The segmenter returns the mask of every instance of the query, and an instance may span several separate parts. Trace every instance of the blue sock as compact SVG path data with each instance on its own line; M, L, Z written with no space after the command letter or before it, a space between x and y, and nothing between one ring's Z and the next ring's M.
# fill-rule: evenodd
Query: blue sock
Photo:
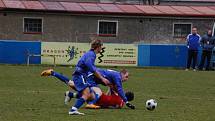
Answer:
M79 91L76 96L76 98L80 98L82 95Z
M95 99L91 101L88 102L88 104L94 104L98 101L99 97L99 95L95 93L94 92L95 96Z
M80 95L79 97L78 93L69 92L68 95L70 98L80 98Z
M53 76L57 78L66 84L68 84L68 83L70 79L65 76L63 76L63 75L53 71L51 74Z
M85 102L85 98L84 100L81 96L81 98L77 99L75 105L72 107L70 111L73 111L79 109Z

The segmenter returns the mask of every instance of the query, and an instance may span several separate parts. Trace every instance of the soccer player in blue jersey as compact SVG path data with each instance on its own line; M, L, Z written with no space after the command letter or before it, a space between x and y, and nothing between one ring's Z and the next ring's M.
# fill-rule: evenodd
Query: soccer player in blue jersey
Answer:
M122 99L126 105L128 107L132 109L135 109L135 106L128 102L128 101L123 90L122 83L124 81L128 80L128 75L129 75L128 71L124 69L120 71L120 72L108 69L107 70L101 69L97 69L104 78L108 79L110 85L111 83L112 87L112 90L118 93L118 94ZM94 76L95 78L91 80L92 79L88 79L88 83L93 84L94 82L99 83L103 81L100 81L100 79Z
M89 85L86 81L88 73L92 73L98 78L106 85L108 85L108 80L102 76L101 75L97 70L95 64L96 54L100 53L102 46L103 45L101 40L93 40L91 44L91 49L87 52L80 58L72 75L72 79L74 83L74 85L77 91L80 93L81 97L77 99L75 103L72 107L69 112L70 115L84 115L84 113L81 113L77 110L87 101L91 101L89 100L93 99L92 95L90 94L91 92Z
M78 110L85 102L90 100L93 99L92 95L90 94L91 92L89 85L86 81L88 73L92 73L98 78L106 85L108 85L108 80L102 76L101 75L97 70L95 66L96 54L100 53L101 49L102 49L102 45L103 45L101 40L93 40L91 44L91 49L87 52L80 58L72 75L72 79L74 82L75 87L78 92L81 93L82 96L76 100L75 104L72 107L69 112L70 115L84 115L84 113L80 113Z

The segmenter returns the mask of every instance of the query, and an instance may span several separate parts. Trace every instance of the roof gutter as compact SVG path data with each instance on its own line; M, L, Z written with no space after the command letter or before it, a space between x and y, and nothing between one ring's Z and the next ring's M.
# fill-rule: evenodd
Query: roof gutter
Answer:
M84 11L86 12L80 11L63 11L49 10L51 11L43 10L29 10L23 9L5 8L0 8L0 12L17 13L22 13L45 14L53 15L60 14L65 15L88 16L97 16L95 17L102 16L108 17L121 18L139 18L143 17L158 18L166 18L171 19L169 18L180 19L215 19L215 15L209 15L211 14L206 15L190 14L191 15L179 14L157 14L139 13L123 13L103 12L90 12Z

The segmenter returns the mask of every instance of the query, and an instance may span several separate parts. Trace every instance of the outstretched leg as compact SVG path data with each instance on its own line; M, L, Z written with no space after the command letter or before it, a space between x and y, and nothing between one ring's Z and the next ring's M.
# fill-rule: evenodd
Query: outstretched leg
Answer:
M61 74L56 72L52 69L47 69L49 70L44 70L41 74L41 76L53 76L57 78L66 84L69 84L67 83L71 80L69 78Z
M63 82L74 90L76 91L76 89L74 85L74 82L67 77L57 72L56 72L52 69L47 69L49 70L44 70L41 74L41 76L53 76L57 78L61 81Z

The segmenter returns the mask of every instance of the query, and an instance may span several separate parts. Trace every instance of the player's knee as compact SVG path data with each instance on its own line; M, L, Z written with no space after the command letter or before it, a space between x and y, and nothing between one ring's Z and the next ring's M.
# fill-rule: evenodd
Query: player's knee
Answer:
M87 94L82 94L82 98L86 100L89 100L89 95Z
M91 94L90 96L89 94L88 100L90 100L90 101L94 99L95 97Z
M91 96L92 97L89 89L86 88L83 92L82 94L82 98L84 98L86 100L90 100Z

